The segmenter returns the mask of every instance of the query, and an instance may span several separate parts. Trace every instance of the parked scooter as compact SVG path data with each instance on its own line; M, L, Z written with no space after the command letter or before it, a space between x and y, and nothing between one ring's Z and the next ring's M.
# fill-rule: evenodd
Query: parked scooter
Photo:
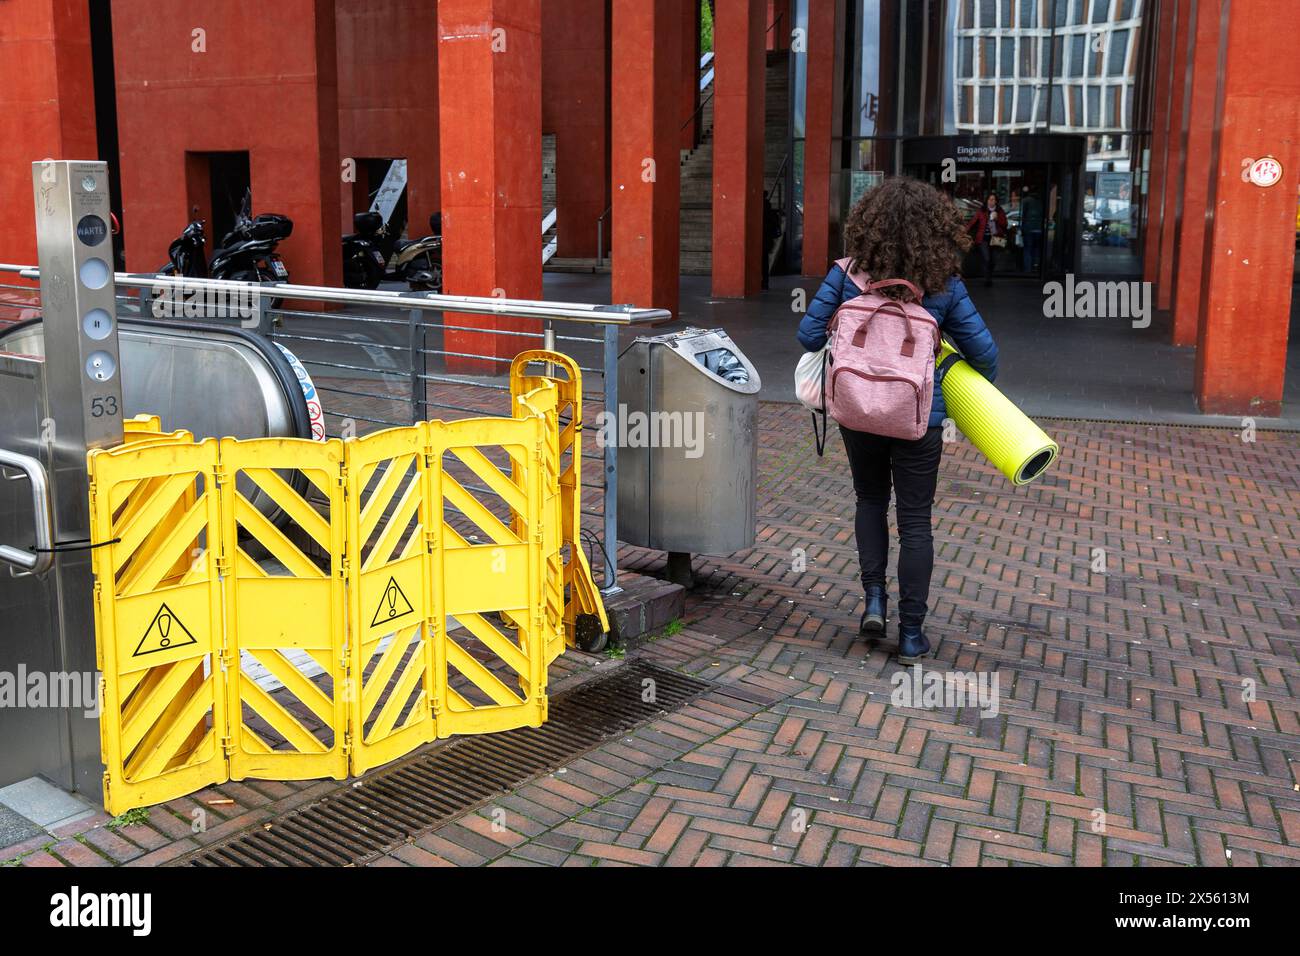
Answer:
M178 275L190 278L209 278L251 282L288 282L289 272L276 250L278 243L291 235L294 223L288 217L277 214L250 215L251 194L246 193L234 226L214 252L210 261L206 259L204 220L192 221L169 248L169 262L159 270L162 275Z
M371 211L355 214L353 218L355 233L343 235L343 271L344 285L349 288L375 289L385 277L392 245L389 241L389 227L380 213Z
M396 258L394 270L397 278L407 282L412 291L431 291L440 294L443 285L442 244L440 213L433 213L430 218L431 235L415 240L399 240L394 247Z

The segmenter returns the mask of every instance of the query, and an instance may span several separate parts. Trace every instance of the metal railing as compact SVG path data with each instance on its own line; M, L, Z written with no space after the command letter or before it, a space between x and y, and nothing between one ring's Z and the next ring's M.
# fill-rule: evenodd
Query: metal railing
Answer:
M584 376L583 417L590 435L601 411L618 412L617 369L621 328L669 321L669 311L628 306L461 296L391 290L362 290L292 284L261 284L119 272L116 277L119 318L156 318L159 295L170 294L173 302L202 295L206 302L250 302L253 308L227 318L228 308L206 310L195 319L240 327L263 336L293 353L312 377L317 391L330 398L325 413L328 436L408 425L431 416L434 409L452 413L445 418L508 413L509 367L514 355L529 348L553 346L575 358ZM615 442L596 448L589 443L584 458L599 462L604 482L589 488L581 514L599 523L600 533L586 539L602 551L605 589L616 588L618 449ZM37 287L0 285L0 327L39 312ZM505 357L480 351L475 338L495 335L519 344ZM0 263L0 273L11 272L31 281L39 278L38 268ZM495 319L536 320L538 330L503 327Z
M598 267L603 267L604 263L604 225L605 221L612 211L612 205L611 203L597 219L597 251L596 261Z

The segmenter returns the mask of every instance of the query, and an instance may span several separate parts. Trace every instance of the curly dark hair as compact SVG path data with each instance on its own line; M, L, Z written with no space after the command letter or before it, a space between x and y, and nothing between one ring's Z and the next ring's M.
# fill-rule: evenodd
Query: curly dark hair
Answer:
M952 201L932 185L902 176L889 178L863 195L851 210L844 228L845 253L852 258L854 267L875 279L906 278L928 295L942 292L953 275L958 272L963 255L971 243L963 216ZM904 287L884 287L879 293L894 298L905 298L910 295Z

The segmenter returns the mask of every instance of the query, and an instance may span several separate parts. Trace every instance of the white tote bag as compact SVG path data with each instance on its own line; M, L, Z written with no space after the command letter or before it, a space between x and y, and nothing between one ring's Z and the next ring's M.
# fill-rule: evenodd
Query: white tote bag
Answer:
M829 343L819 351L805 353L798 362L795 372L795 391L797 399L812 412L814 431L817 453L820 458L824 453L827 426L825 400L826 369L829 356ZM817 422L819 413L821 417L821 428L819 433Z

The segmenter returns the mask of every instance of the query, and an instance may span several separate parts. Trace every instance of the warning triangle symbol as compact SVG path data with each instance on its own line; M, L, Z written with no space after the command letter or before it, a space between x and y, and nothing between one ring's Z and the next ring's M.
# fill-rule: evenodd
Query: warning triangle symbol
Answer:
M132 656L136 657L198 643L196 639L180 621L167 605L163 603Z
M391 577L382 596L372 622L372 627L377 627L414 613L414 609L393 576Z

